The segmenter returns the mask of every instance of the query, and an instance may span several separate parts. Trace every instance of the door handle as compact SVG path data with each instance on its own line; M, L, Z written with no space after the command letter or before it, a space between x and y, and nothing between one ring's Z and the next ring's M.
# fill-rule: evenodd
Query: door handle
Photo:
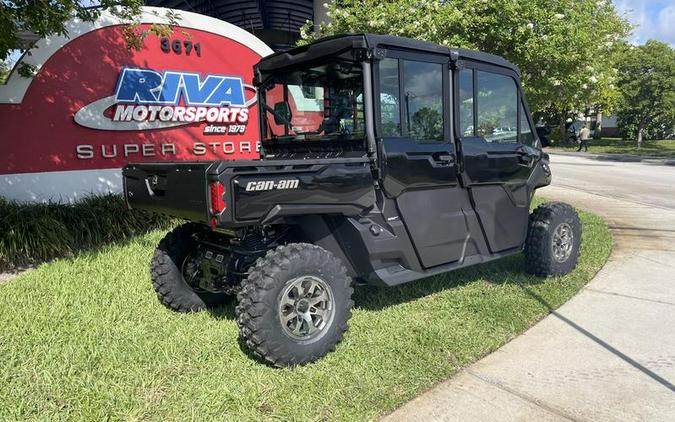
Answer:
M440 154L434 156L435 161L443 162L450 163L448 164L454 163L455 159L454 155L450 154Z
M518 152L517 150L518 159L519 163L528 166L528 167L532 165L534 161L535 157L535 156L523 150L519 150Z

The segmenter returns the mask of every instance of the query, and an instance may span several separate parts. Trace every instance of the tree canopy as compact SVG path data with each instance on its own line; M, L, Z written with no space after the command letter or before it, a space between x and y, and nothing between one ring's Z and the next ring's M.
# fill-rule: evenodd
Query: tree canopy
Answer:
M51 35L68 35L65 26L67 21L75 17L85 21L93 21L98 18L103 8L110 8L111 12L126 21L130 21L140 13L140 9L143 4L143 0L101 0L97 2L99 7L85 6L85 2L74 0L51 0L41 1L19 0L3 1L0 10L0 25L3 29L0 33L0 59L6 59L9 53L14 50L29 47L20 35L25 34L35 34L42 38Z
M6 69L6 60L12 52L19 50L30 50L35 39L58 35L68 35L66 26L67 22L75 17L84 21L93 22L99 17L103 10L107 10L122 22L129 24L124 27L124 37L129 48L134 49L140 49L142 41L149 32L159 35L167 35L171 33L171 26L176 24L180 16L174 12L168 11L165 15L168 25L152 24L149 30L139 31L137 19L144 4L143 0L93 0L89 2L78 0L46 0L42 1L20 0L7 0L2 2L0 10L0 61ZM35 70L26 65L18 69L19 75L28 76Z
M0 84L4 84L6 80L9 75L9 70L8 65L4 61L0 61Z
M638 147L640 147L644 136L655 138L661 138L672 134L675 129L675 49L664 43L650 39L644 46L629 46L624 49L618 62L618 80L617 84L621 97L618 116L619 125L627 137L637 139Z
M617 45L628 33L630 26L617 12L610 0L365 0L333 0L327 6L331 23L318 25L317 32L311 32L311 22L304 27L302 33L303 40L308 41L324 36L346 32L365 32L390 34L426 40L450 47L464 47L498 54L518 65L522 74L522 83L533 111L558 110L564 114L572 110L582 110L590 104L598 104L608 109L615 105L618 98L614 83L616 76L611 60Z

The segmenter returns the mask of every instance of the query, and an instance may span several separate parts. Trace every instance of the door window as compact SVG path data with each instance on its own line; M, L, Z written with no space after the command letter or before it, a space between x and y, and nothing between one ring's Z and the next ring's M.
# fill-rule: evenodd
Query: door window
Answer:
M469 69L462 69L459 73L459 134L463 137L465 136L470 137L475 135L474 130L474 111L473 78L473 70Z
M518 143L517 128L517 87L515 81L509 76L482 71L477 71L477 122L476 135L483 137L486 141L496 143Z
M380 115L382 136L401 136L400 108L399 73L399 65L397 59L387 58L379 62Z
M520 105L520 143L530 146L534 146L534 137L532 129L530 125L529 120L526 113L522 103Z
M443 99L442 64L404 60L403 65L403 84L405 117L410 137L419 140L443 140Z

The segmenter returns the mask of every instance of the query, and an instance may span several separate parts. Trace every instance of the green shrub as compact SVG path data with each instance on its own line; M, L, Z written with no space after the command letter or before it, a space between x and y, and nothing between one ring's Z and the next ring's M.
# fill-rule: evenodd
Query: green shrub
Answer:
M72 256L78 251L95 248L105 244L121 241L156 228L167 227L172 223L170 218L138 210L126 210L121 195L110 194L102 196L91 196L73 204L51 203L35 204L22 204L0 198L0 269L8 269L41 263L55 258Z

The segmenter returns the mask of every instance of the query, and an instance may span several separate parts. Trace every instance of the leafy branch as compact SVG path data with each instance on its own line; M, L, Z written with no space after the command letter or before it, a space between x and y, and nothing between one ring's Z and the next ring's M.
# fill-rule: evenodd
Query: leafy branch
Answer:
M51 36L68 36L67 24L71 19L76 18L86 22L95 22L105 10L124 24L123 35L127 48L134 50L141 50L144 40L150 33L159 36L167 36L171 34L174 26L178 24L180 17L175 11L169 10L164 14L165 24L151 24L148 29L141 30L140 21L141 13L144 2L140 0L100 0L96 6L84 6L79 0L55 0L29 1L9 0L3 1L0 10L0 25L3 29L0 33L0 60L7 69L6 60L12 52L19 50L25 51L29 56L31 48L35 48L35 40ZM32 77L38 69L33 65L23 63L17 69L17 73L24 77ZM152 12L158 16L158 12Z

